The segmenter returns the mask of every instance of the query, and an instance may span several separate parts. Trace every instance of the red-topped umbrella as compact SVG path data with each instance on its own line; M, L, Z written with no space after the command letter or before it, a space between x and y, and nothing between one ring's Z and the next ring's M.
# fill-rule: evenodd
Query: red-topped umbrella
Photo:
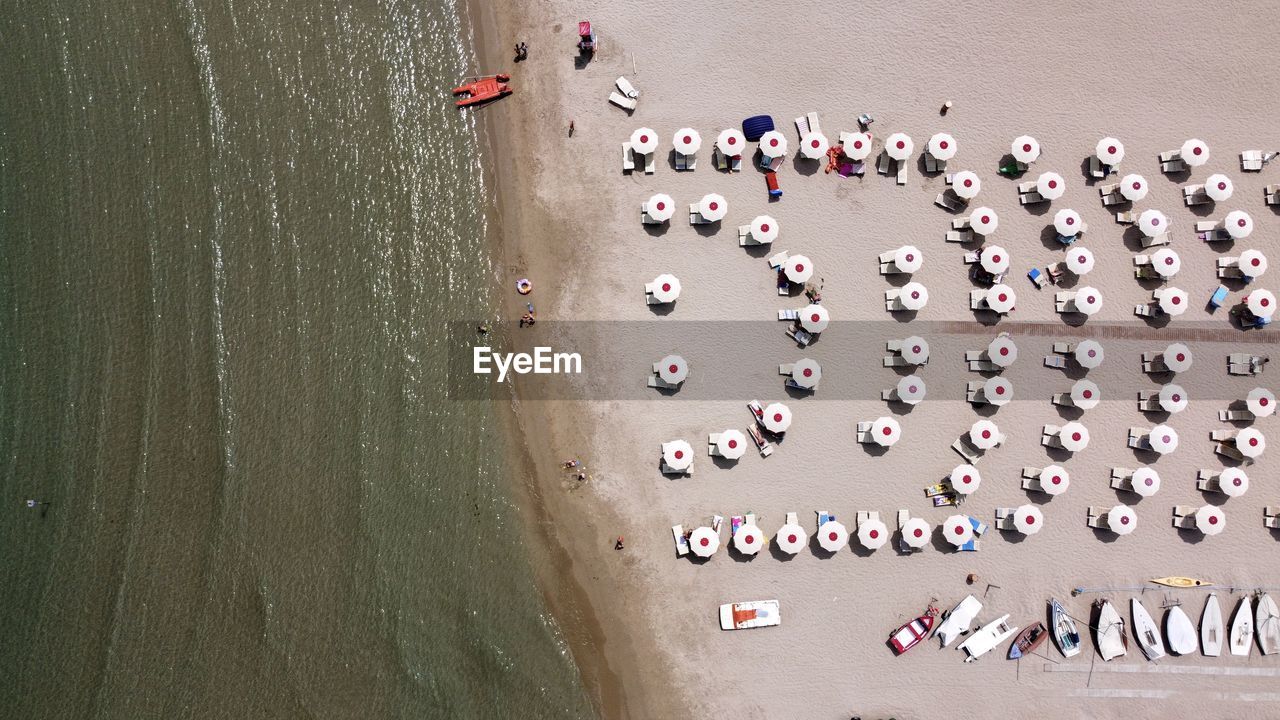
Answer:
M1218 485L1221 492L1231 497L1239 497L1243 495L1248 491L1249 485L1249 480L1246 474L1241 468L1225 468L1220 474L1218 480Z
M969 431L969 437L971 442L976 448L984 450L993 448L1000 443L1001 438L999 430L996 424L989 420L979 420L974 422Z
M1011 145L1011 153L1017 162L1030 163L1035 161L1040 156L1040 144L1032 137L1024 135L1014 139Z
M716 147L720 150L722 154L730 157L741 156L746 146L746 139L742 132L736 129L729 128L722 131L717 138L716 143Z
M1007 379L997 376L988 379L984 384L983 394L989 404L996 406L1003 406L1009 403L1013 398L1013 390L1012 385Z
M1003 368L1011 366L1018 356L1018 350L1016 345L1008 334L1002 333L994 338L987 346L987 355L993 364Z
M904 273L913 273L917 271L921 268L923 260L923 256L920 250L916 246L910 245L904 245L897 249L894 256L894 263L898 270Z
M1243 239L1249 236L1253 229L1253 222L1251 216L1243 211L1237 210L1228 213L1223 222L1223 226L1226 232L1234 239Z
M1065 181L1059 174L1052 172L1044 172L1038 178L1036 184L1036 191L1043 197L1048 200L1053 200L1061 197L1065 191Z
M919 376L913 375L909 375L900 379L897 385L897 394L898 400L906 404L915 405L921 402L926 397L926 386L923 380Z
M879 520L866 520L859 524L858 529L858 537L861 544L866 548L870 550L874 550L883 546L887 541L889 537L889 533L887 528L883 522Z
M1015 509L1013 518L1015 529L1019 532L1025 535L1032 535L1040 531L1043 526L1044 520L1043 516L1040 510L1032 505L1026 504Z
M692 464L693 456L693 450L690 444L683 440L674 440L663 444L663 459L666 464L673 469L678 470L683 470L688 468Z
M1182 386L1175 384L1167 384L1161 388L1157 398L1159 406L1165 411L1171 414L1176 414L1186 409L1188 402L1188 397L1186 391Z
M727 213L728 208L728 204L725 198L718 194L713 193L704 195L699 204L699 213L707 222L714 222L723 219Z
M1213 200L1217 202L1225 201L1231 197L1233 193L1233 185L1230 179L1226 175L1220 174L1213 174L1206 181L1204 185L1204 192Z
M1088 410L1097 406L1101 398L1099 389L1097 385L1089 380L1081 379L1074 383L1071 390L1071 395L1072 403L1077 407L1083 410Z
M792 374L792 378L795 384L803 388L813 388L817 386L821 378L821 367L816 361L808 358L805 358L798 361L793 365Z
M944 538L955 547L960 548L973 539L973 529L967 516L957 514L949 517L942 525Z
M928 301L928 292L924 285L917 282L908 282L900 290L899 300L907 310L916 311L923 309Z
M673 216L675 209L675 204L673 199L668 195L664 193L658 193L651 196L646 205L646 211L653 220L660 222L664 222L668 220Z
M828 552L836 553L848 543L848 532L843 524L834 520L829 520L819 527L816 535L821 547Z
M1162 455L1170 453L1177 449L1178 445L1178 433L1171 427L1163 423L1152 428L1148 435L1148 441L1152 449L1156 452Z
M727 429L721 433L719 438L716 444L718 452L724 457L728 459L736 459L740 458L744 455L747 448L747 443L745 435L740 431L733 429Z
M1209 158L1209 150L1207 146L1203 141L1196 139L1188 139L1182 146L1180 152L1180 156L1187 166L1195 167L1203 165Z
M785 433L791 424L792 417L791 412L785 404L779 403L772 403L764 408L762 422L766 429L773 433Z
M681 286L679 281L675 276L668 274L663 274L656 277L652 283L654 299L661 303L670 303L675 301L679 297L681 290Z
M1118 535L1126 535L1131 533L1136 528L1137 522L1137 516L1131 509L1123 505L1117 505L1110 509L1107 514L1107 524L1110 530Z
M812 304L807 306L799 311L800 321L801 326L807 331L811 333L819 333L826 329L829 323L829 315L826 309L820 305Z
M720 539L719 534L709 527L704 526L695 529L691 534L689 541L690 549L698 556L704 558L709 558L718 550L720 543Z
M1108 165L1117 165L1124 158L1124 147L1122 143L1113 137L1104 137L1097 143L1096 150L1096 155L1103 164Z
M1159 491L1161 484L1161 479L1157 472L1153 469L1149 467L1142 467L1133 472L1130 482L1134 492L1143 497L1149 497L1154 495Z
M1016 294L1011 287L1005 284L997 284L988 289L986 295L987 304L990 310L999 314L1006 314L1014 309L1016 302Z
M1073 354L1074 358L1081 367L1088 369L1092 369L1101 365L1104 359L1104 351L1102 345L1095 340L1089 339L1082 341L1077 345Z
M1173 250L1168 248L1161 248L1154 253L1151 257L1153 269L1162 277L1166 278L1174 276L1180 269L1181 264L1179 255Z
M1149 209L1144 211L1139 215L1138 224L1140 230L1146 237L1156 237L1169 231L1169 222L1166 216L1160 211L1153 209Z
M1080 423L1076 422L1067 422L1061 429L1058 434L1059 440L1063 448L1070 452L1078 452L1084 450L1088 445L1090 438L1087 428Z
M1226 520L1225 515L1220 508L1210 505L1205 505L1198 509L1195 515L1195 524L1197 529L1205 535L1216 535L1222 532L1225 528Z
M777 220L770 216L766 215L761 215L756 217L752 220L750 233L753 238L759 242L764 243L770 243L777 238L779 231L779 226Z
M1274 314L1276 306L1276 299L1273 293L1268 290L1252 290L1246 298L1246 307L1255 317L1264 318L1269 318Z
M801 139L799 149L802 155L810 159L820 159L824 157L829 147L829 142L824 134L816 132L811 132L804 135Z
M958 196L965 199L971 199L977 196L981 189L981 180L977 174L967 170L958 172L952 178L951 186L954 193Z
M1153 292L1161 310L1171 316L1177 316L1183 314L1189 306L1189 295L1184 291L1175 287L1171 287L1158 290Z
M902 525L901 530L903 540L909 547L916 548L922 548L928 543L932 530L929 524L921 518L910 518Z
M928 362L929 358L930 349L927 341L918 336L911 336L904 339L901 346L901 355L906 362L916 365L921 365Z
M788 147L786 137L776 130L766 132L762 135L759 141L759 146L762 153L765 157L772 158L782 157L786 154Z
M998 217L993 209L983 206L975 209L969 217L970 226L973 232L982 235L989 235L995 232L998 227Z
M1260 430L1251 427L1240 430L1235 437L1235 444L1238 451L1247 458L1253 459L1262 455L1265 450L1266 443L1264 435Z
M675 133L673 137L673 144L676 151L681 154L686 155L691 155L697 153L701 145L701 136L697 131L691 128L682 128Z
M852 160L862 160L869 156L872 149L872 138L869 133L861 132L851 134L853 135L843 142L844 154Z
M655 151L658 144L658 135L650 128L642 127L635 130L631 136L631 143L633 152L639 154L646 155Z
M1125 199L1134 202L1139 201L1146 197L1149 190L1147 183L1144 177L1138 174L1131 173L1123 177L1120 182L1119 192Z
M909 158L914 150L914 146L911 138L903 133L898 132L891 135L885 140L885 150L893 160L903 161Z
M1193 357L1188 347L1182 343L1171 343L1162 353L1161 357L1164 364L1169 370L1175 373L1184 372L1190 369L1193 361Z
M1010 263L1009 253L1002 247L998 245L991 245L983 248L980 253L979 258L980 264L983 269L992 274L999 274L1004 273L1008 270Z
M1083 222L1079 213L1071 209L1063 209L1054 214L1054 228L1060 234L1067 237L1073 237L1079 234L1083 226Z
M733 542L736 549L741 553L747 555L755 555L763 546L764 536L759 527L751 524L743 524L733 536Z
M1039 480L1041 490L1047 494L1056 496L1065 492L1069 487L1070 481L1068 472L1062 466L1056 465L1049 465L1042 469Z
M945 161L951 159L955 155L957 148L957 144L954 137L946 133L937 133L931 137L928 142L927 147L929 154L938 160Z
M1066 261L1068 269L1078 276L1083 276L1092 270L1095 264L1095 260L1094 256L1090 250L1084 247L1074 247L1067 252Z
M793 556L803 548L807 541L807 533L798 525L789 523L782 526L774 537L774 544L782 551Z
M688 364L682 356L676 355L668 355L661 359L658 364L658 373L662 380L668 383L675 384L681 383L687 378L688 372Z
M890 447L896 443L901 437L902 433L900 425L894 418L883 416L873 422L871 430L872 439L875 443L884 447Z
M1076 309L1081 313L1090 316L1095 314L1102 308L1102 296L1099 290L1091 286L1084 286L1076 291L1075 302Z
M784 273L789 281L795 283L804 283L809 280L813 273L813 263L807 256L798 254L790 256L784 265Z
M981 475L973 465L967 464L961 464L952 469L948 479L951 486L958 494L968 495L979 489L981 482Z
M1260 387L1256 387L1247 394L1246 403L1249 411L1256 417L1267 417L1273 414L1276 408L1276 399L1274 393L1268 389Z
M1238 261L1238 267L1243 275L1247 278L1251 279L1255 279L1263 275L1267 268L1267 258L1262 252L1255 249L1248 249L1240 253Z

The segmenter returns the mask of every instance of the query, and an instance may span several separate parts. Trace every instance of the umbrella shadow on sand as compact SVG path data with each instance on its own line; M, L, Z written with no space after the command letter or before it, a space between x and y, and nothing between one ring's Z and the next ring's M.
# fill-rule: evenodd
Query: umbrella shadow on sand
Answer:
M796 555L784 552L776 542L769 542L770 555L776 560L784 562L789 562L795 559Z

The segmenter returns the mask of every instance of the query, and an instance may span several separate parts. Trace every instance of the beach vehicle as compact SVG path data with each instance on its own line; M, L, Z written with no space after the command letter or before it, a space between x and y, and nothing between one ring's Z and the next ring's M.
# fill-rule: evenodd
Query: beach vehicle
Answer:
M1103 599L1094 602L1099 611L1098 618L1095 628L1095 643L1103 660L1107 661L1127 654L1128 646L1128 638L1125 632L1124 622L1116 609L1108 600Z
M977 630L963 643L957 646L967 654L965 662L973 662L1009 638L1019 629L1015 626L1010 626L1007 621L1009 616L1006 614Z
M1236 609L1230 626L1229 639L1229 648L1232 655L1241 656L1248 656L1254 633L1252 603L1247 595L1242 597Z
M923 615L911 620L898 628L892 633L889 639L889 643L896 655L901 655L915 646L928 636L936 620L937 610L933 606L929 606Z
M1175 588L1187 588L1204 587L1213 586L1212 582L1207 581L1194 578L1179 576L1170 576L1152 579L1151 583L1162 585Z
M968 631L972 622L982 608L982 604L974 595L968 595L950 611L944 615L944 622L937 628L936 636L941 640L941 647L946 647L958 636Z
M1055 642L1065 658L1073 657L1081 653L1081 638L1076 623L1066 612L1062 605L1055 599L1050 599L1051 611L1051 625Z
M592 56L598 48L597 38L590 22L585 20L578 23L578 32L579 40L577 45L581 55L588 56Z
M1158 627L1138 598L1131 598L1131 610L1132 632L1141 650L1149 660L1157 660L1165 655L1164 644Z
M1224 634L1223 619L1219 602L1215 594L1211 593L1207 599L1200 623L1200 634L1202 653L1207 657L1218 657L1221 653Z
M1263 592L1257 596L1256 607L1255 630L1260 649L1264 655L1274 654L1280 651L1280 610L1274 600L1267 593Z
M466 96L456 101L456 106L465 107L479 105L510 95L513 91L508 84L511 76L504 74L498 74L471 79L471 81L453 89L453 94Z
M767 600L738 603L724 604L719 606L720 623L722 630L750 629L780 625L779 604L777 600Z
M1169 651L1175 655L1186 655L1195 652L1197 645L1196 629L1187 614L1178 606L1169 607L1165 617L1165 634Z
M1024 629L1014 640L1009 648L1008 659L1019 659L1030 654L1044 642L1048 636L1048 630L1042 622L1036 622L1035 624Z

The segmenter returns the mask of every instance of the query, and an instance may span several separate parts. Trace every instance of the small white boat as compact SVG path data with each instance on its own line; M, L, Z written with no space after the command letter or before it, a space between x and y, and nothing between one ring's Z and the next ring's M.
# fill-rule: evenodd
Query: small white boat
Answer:
M1121 657L1127 654L1128 641L1123 620L1112 604L1106 600L1100 600L1095 603L1099 608L1099 615L1095 632L1095 642L1099 652L1104 661L1109 661L1117 657Z
M1051 629L1055 642L1064 656L1068 658L1078 655L1081 651L1081 638L1076 623L1066 612L1062 605L1055 599L1051 599Z
M1267 593L1263 592L1257 596L1256 606L1255 631L1259 647L1264 655L1274 654L1280 651L1280 610L1274 600Z
M962 633L967 632L972 622L982 608L982 604L974 595L969 595L945 615L944 621L937 629L935 633L941 642L941 647L945 647Z
M1224 633L1223 619L1219 602L1215 594L1211 593L1208 597L1202 617L1200 627L1200 636L1203 655L1209 657L1218 657L1222 649Z
M964 662L973 662L1009 638L1018 630L1018 626L1010 626L1007 622L1009 615L1006 614L977 630L963 643L957 646L968 655Z
M1243 596L1235 611L1230 628L1229 641L1229 648L1232 655L1245 656L1249 654L1253 638L1253 610L1251 602L1248 596Z
M1132 632L1140 648L1148 660L1157 660L1165 655L1164 645L1158 626L1137 597L1131 599Z
M768 600L726 604L720 606L719 610L721 629L725 630L748 629L780 625L779 604L777 600Z
M1172 606L1167 612L1165 618L1165 633L1168 650L1175 655L1187 655L1195 652L1198 644L1195 627L1185 612L1178 606Z

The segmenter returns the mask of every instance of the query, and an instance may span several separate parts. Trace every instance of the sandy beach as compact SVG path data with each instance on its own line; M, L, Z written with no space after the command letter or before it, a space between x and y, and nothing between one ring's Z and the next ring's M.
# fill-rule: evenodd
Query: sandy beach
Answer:
M725 2L569 3L553 0L514 14L473 7L484 32L481 71L511 68L517 95L482 111L493 147L504 287L532 278L540 328L583 355L588 374L563 401L517 383L516 421L526 441L530 542L544 557L541 585L604 716L665 717L729 713L743 717L938 717L947 707L974 717L1226 717L1266 714L1280 670L1276 657L1181 657L1149 664L1133 646L1126 658L1103 664L1088 637L1083 654L1067 660L1048 645L1019 663L1004 660L1007 643L972 665L932 641L896 659L884 643L890 631L934 602L945 611L970 592L985 602L979 623L1007 614L1019 627L1043 619L1050 596L1084 621L1095 598L1110 598L1128 622L1128 590L1070 596L1072 588L1129 588L1152 576L1181 575L1210 579L1228 611L1245 589L1280 586L1279 536L1262 525L1263 506L1277 504L1275 451L1245 468L1254 484L1247 495L1229 500L1196 490L1196 470L1224 467L1209 439L1221 409L1270 377L1227 377L1228 352L1268 352L1274 330L1242 332L1204 306L1217 280L1214 259L1253 247L1276 257L1280 215L1263 204L1263 186L1277 181L1277 168L1241 173L1239 151L1280 148L1280 134L1269 111L1280 88L1275 53L1240 38L1271 18L1264 7L1210 8L1181 0L1153 9L1085 2L1068 15L964 1L941 11L927 4L799 2L765 11ZM979 463L984 485L960 510L991 524L995 507L1040 506L1047 527L1032 537L990 529L977 553L954 553L940 540L916 555L848 548L830 557L806 550L787 560L767 548L750 560L722 550L706 564L675 557L669 526L752 512L768 534L793 510L811 533L815 510L831 510L851 527L856 511L877 510L893 531L899 507L936 525L955 510L933 507L922 491L961 461L948 446L980 416L997 422L1009 440ZM942 241L953 216L932 203L945 181L922 173L915 163L934 132L951 132L960 146L947 171L974 170L984 185L974 204L993 207L1001 223L990 239L1010 251L1017 311L991 325L974 319L964 247ZM1127 151L1119 172L1145 175L1152 190L1136 207L1166 212L1183 268L1169 284L1190 292L1192 310L1159 328L1132 315L1156 285L1134 280L1137 233L1113 222L1083 164L1105 134L1121 138ZM813 111L833 141L866 111L877 142L899 130L916 141L906 186L879 174L842 178L796 156L794 119ZM1054 310L1053 285L1037 291L1024 273L1062 259L1064 251L1045 229L1060 208L1075 208L1091 228L1081 241L1099 260L1085 282L1104 293L1104 308L1082 325L1067 324ZM772 203L749 157L741 173L716 172L710 150L718 132L760 112L770 114L794 148L777 174L785 196ZM833 326L805 351L784 337L776 310L804 306L804 297L778 297L766 256L781 250L805 254L815 263ZM788 402L795 420L772 456L716 464L704 454L707 433L746 426L752 399ZM1097 335L1107 350L1104 366L1090 373L1105 401L1080 417L1049 404L1083 374L1042 367L1053 343ZM999 332L1011 332L1021 357L1007 372L1016 401L978 412L962 399L966 382L986 377L964 368L963 351L983 348ZM911 321L886 314L876 256L908 242L922 249L929 304ZM1169 379L1142 374L1139 357L1177 340L1189 343L1197 364L1178 380L1192 398L1188 409L1170 417L1138 412L1135 396ZM921 372L931 396L907 413L878 399L900 376L879 364L885 340L914 334L930 339L934 358ZM1036 136L1044 152L1022 181L1052 170L1067 180L1064 198L1021 207L1015 181L995 172L1014 136ZM781 628L722 633L715 617L720 603L770 598L782 602ZM676 350L693 368L684 389L669 398L643 388L649 363ZM621 173L619 145L643 125L660 137L656 173ZM1170 527L1172 506L1222 504L1229 526L1214 538ZM1247 240L1209 245L1194 238L1194 222L1247 211L1256 227ZM1126 447L1126 429L1168 421L1182 437L1178 451L1158 458ZM1078 418L1093 434L1088 449L1067 457L1040 446L1040 427ZM808 356L823 363L823 383L812 397L788 397L776 366ZM1210 145L1211 160L1187 174L1161 175L1156 156L1193 136ZM1234 181L1234 197L1194 212L1183 205L1181 187L1217 171ZM1136 510L1140 528L1121 538L1085 527L1086 508L1119 503ZM1109 487L1111 468L1149 465L1164 478L1160 493L1144 500ZM881 454L855 443L855 424L885 414L900 420L904 440ZM1022 467L1066 465L1073 487L1053 500L1020 489ZM680 437L698 451L693 477L672 480L658 472L659 445ZM781 235L764 254L739 248L736 229L761 213L777 218ZM674 130L689 126L704 139L696 171L676 172L667 161ZM680 277L684 291L670 312L656 313L643 301L642 286L664 271ZM728 199L729 215L712 229L690 227L683 209L710 191ZM1173 601L1198 620L1206 592L1146 591L1142 600L1159 620ZM680 211L656 233L641 225L637 207L655 192L669 193ZM576 22L591 19L602 46L590 63L575 64ZM632 115L606 102L619 74L641 90ZM591 480L571 481L557 463L582 456ZM531 59L513 66L508 50L518 39L530 43ZM507 319L515 322L526 301L511 291ZM1270 274L1253 285L1274 288Z

